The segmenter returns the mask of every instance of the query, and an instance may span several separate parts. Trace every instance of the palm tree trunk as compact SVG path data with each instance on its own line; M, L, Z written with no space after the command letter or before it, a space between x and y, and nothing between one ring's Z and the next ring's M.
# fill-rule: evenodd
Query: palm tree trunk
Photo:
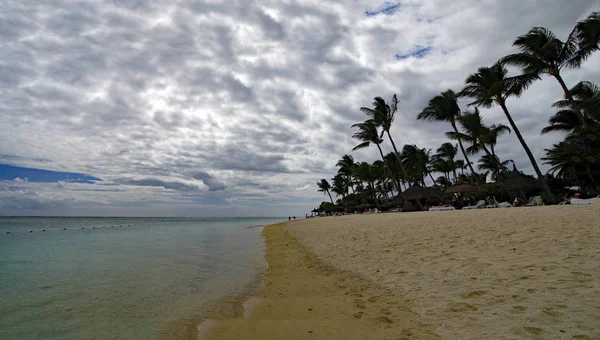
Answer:
M332 204L334 204L332 197L329 190L326 190L326 191L330 198Z
M432 185L435 185L436 184L435 180L432 175L431 172L428 172L428 174L431 179L433 183Z
M397 178L396 174L385 164L387 164L381 148L379 144L376 144L385 167L387 167L395 182L396 180L398 187L399 192L400 191L402 191L401 182L399 178Z
M476 173L468 157L461 140L462 139L458 138L458 141L461 151L466 162L469 167L469 168L473 175L474 174ZM451 121L451 124L455 132L458 134L459 132L454 121Z
M504 102L500 102L498 103L503 110L512 128L520 142L528 157L536 173L541 184L543 189L548 197L549 201L553 204L556 203L556 200L540 170L538 165L533 155L512 118Z
M387 134L393 147L395 155L402 172L405 179L406 180L408 180L408 177L405 169L402 163L398 152L394 142L389 132L389 130L385 132L387 133ZM420 201L418 200L417 199L417 203L421 211L422 209L423 211L423 207Z
M405 169L401 161L400 156L398 152L394 142L388 129L386 132L391 143L398 163L402 172L402 174L405 180L408 180L408 177Z
M579 106L573 98L571 94L564 81L560 75L561 74L557 72L554 76L557 80L562 88L567 99L571 104L581 123L583 127L587 127L587 125L583 114Z
M583 191L583 187L580 180L578 174L577 176L577 171L573 165L571 168L573 172L573 174L577 184L578 187L579 185L580 190Z
M586 170L586 172L591 183L590 188L591 190L589 191L593 194L597 194L598 193L595 187L596 187L596 183L591 170L588 163L585 164Z

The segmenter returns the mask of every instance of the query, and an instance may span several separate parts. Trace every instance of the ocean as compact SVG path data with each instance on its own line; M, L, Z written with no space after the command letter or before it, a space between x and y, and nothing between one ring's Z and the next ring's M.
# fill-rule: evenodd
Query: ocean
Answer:
M91 218L69 217L0 217L0 339L156 339L189 338L203 319L233 316L240 308L240 299L258 288L266 265L264 258L264 242L261 236L261 226L285 220L281 218Z

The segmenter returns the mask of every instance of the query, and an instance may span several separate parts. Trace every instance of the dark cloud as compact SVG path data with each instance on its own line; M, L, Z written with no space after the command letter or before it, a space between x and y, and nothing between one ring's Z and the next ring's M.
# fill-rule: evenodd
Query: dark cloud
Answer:
M193 172L190 176L195 179L202 181L205 185L209 187L209 191L222 191L226 189L226 186L208 173L201 171L195 171L197 172Z
M173 181L164 181L159 179L151 178L138 179L122 178L118 178L113 181L118 184L125 185L139 186L162 187L169 190L186 191L193 191L200 190L198 186L181 182Z

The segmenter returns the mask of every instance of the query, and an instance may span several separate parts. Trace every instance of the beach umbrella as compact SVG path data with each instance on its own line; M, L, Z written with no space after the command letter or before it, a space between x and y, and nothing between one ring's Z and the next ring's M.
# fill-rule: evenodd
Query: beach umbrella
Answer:
M444 193L483 193L487 191L485 189L474 185L468 184L457 184L446 189Z
M538 189L542 187L538 180L530 176L525 175L521 174L516 174L506 179L502 184L501 189L505 191L513 190L530 189Z
M426 199L433 195L437 195L439 192L435 189L431 187L423 187L419 185L414 185L409 188L401 193L400 196L406 200L411 200Z

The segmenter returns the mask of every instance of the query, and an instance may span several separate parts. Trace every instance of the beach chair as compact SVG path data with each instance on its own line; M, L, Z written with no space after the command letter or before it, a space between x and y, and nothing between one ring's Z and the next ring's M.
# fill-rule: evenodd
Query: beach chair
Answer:
M468 210L472 209L485 208L485 200L480 200L474 205L470 206L466 206L461 209L463 210Z
M590 199L577 199L573 198L570 200L570 204L575 205L584 205L591 204L594 202Z
M542 202L541 196L533 196L535 197L531 197L527 204L523 205L526 206L539 206L544 205L543 200Z
M498 207L498 203L493 195L487 198L489 204L486 205L485 208L496 208Z
M439 206L437 207L433 207L428 210L431 211L442 211L457 210L454 207L450 206L445 207L443 206Z

